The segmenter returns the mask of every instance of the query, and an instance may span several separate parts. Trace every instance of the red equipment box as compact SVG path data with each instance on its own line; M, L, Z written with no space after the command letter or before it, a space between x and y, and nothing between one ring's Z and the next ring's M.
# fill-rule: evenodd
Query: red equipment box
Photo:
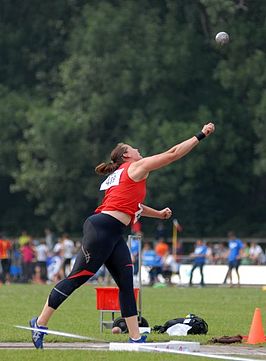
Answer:
M116 287L98 287L100 288L95 288L96 290L96 304L97 310L109 310L111 311L120 310L119 297L119 289ZM138 296L139 292L139 288L134 288L134 293L136 301L137 301Z

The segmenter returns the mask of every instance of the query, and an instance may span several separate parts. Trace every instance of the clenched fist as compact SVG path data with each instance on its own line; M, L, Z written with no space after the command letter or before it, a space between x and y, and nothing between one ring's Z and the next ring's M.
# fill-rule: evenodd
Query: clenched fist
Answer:
M215 127L213 123L207 123L209 124L205 124L202 129L202 131L205 135L206 137L215 131Z
M160 215L160 219L168 219L172 216L172 212L170 208L166 207L168 208L165 208L160 211L159 210Z

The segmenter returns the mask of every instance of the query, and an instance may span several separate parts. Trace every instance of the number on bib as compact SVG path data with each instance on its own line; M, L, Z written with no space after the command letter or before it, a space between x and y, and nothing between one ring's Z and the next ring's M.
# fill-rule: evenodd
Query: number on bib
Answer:
M108 176L108 178L102 183L100 187L100 191L109 189L109 188L113 186L117 186L119 183L121 175L124 170L124 168L117 170Z

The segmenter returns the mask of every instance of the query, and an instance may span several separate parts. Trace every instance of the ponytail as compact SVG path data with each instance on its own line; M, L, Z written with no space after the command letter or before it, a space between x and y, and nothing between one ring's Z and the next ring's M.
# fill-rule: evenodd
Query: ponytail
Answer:
M102 163L97 166L96 165L95 172L99 175L107 175L112 173L120 166L115 163L111 162L108 163Z
M107 163L102 163L97 166L96 165L95 171L97 174L102 175L107 175L112 173L119 168L119 166L125 162L123 156L125 152L126 154L127 148L126 144L122 143L118 143L111 153L111 161Z

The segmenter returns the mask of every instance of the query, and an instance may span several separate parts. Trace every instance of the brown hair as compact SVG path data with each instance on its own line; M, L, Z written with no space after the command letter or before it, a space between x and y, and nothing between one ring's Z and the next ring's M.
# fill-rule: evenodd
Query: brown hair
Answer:
M127 146L123 143L118 143L116 147L112 150L111 155L111 161L108 163L102 163L97 166L96 165L95 171L97 174L102 175L107 175L112 173L117 169L118 169L120 165L124 163L125 161L123 157L124 154L127 150Z

